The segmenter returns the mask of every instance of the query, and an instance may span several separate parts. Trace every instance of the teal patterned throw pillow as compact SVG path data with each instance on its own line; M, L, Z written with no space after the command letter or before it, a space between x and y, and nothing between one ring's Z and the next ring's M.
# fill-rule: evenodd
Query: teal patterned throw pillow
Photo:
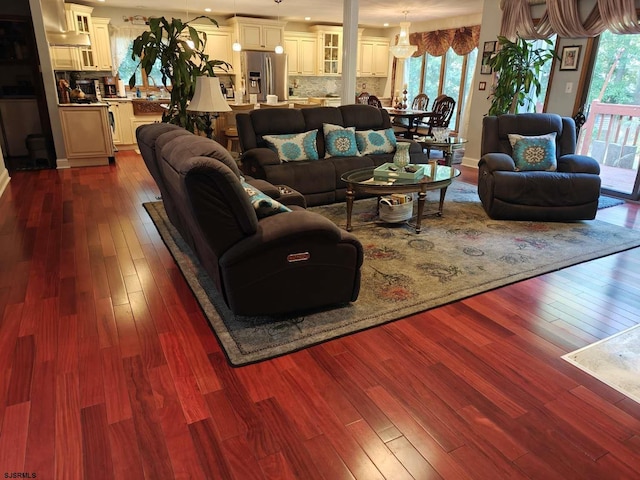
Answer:
M355 131L355 127L345 127L325 123L323 126L323 130L325 141L326 157L361 156L357 146Z
M270 149L274 150L278 155L281 161L288 162L306 160L318 160L319 158L316 143L317 134L318 130L314 130L297 134L266 135L262 137L267 143Z
M512 156L518 171L554 171L557 169L556 148L556 132L544 135L536 136L524 136L517 134L510 134L508 135L513 151Z
M383 130L372 130L356 131L356 140L358 149L361 155L373 154L392 153L396 150L397 143L395 134L392 128L390 128Z
M245 191L248 195L251 203L255 210L256 214L259 219L280 213L291 212L289 208L268 196L256 188L250 185L243 180L241 180L241 184Z

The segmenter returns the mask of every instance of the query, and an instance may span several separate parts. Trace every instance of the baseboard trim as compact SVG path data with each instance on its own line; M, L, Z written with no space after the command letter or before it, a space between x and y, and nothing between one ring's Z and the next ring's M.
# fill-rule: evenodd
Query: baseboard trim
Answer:
M59 169L66 169L71 168L71 166L68 159L64 158L58 158L56 161L56 168Z

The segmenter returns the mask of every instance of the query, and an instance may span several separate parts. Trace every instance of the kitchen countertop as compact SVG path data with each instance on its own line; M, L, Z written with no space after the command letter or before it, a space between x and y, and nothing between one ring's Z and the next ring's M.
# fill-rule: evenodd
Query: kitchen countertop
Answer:
M95 102L91 103L63 103L59 104L59 107L75 107L73 108L80 107L108 107L108 104L103 102Z

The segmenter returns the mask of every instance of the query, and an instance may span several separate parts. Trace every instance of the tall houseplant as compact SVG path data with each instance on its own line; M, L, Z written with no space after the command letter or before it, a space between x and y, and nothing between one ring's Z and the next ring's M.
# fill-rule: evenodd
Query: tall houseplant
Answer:
M214 67L220 66L225 69L230 65L220 60L210 60L204 49L206 42L206 34L198 32L192 25L194 21L203 18L218 26L215 20L206 16L199 16L187 22L173 18L169 21L164 17L149 19L149 29L133 40L132 59L139 58L139 65L149 76L158 60L163 85L167 88L169 79L171 93L169 107L162 117L162 122L177 124L191 131L204 129L204 122L202 118L191 114L186 109L193 96L197 77L203 75L215 76ZM135 87L135 73L129 80L130 89Z
M498 36L499 50L489 59L488 64L497 74L497 81L492 94L492 102L488 115L498 115L508 113L515 113L518 106L524 106L526 100L531 106L535 99L531 92L534 88L536 96L540 94L541 86L539 79L541 68L550 60L558 56L553 50L542 48L535 48L522 38L518 36L515 42L503 36ZM543 39L549 45L553 45L549 39Z

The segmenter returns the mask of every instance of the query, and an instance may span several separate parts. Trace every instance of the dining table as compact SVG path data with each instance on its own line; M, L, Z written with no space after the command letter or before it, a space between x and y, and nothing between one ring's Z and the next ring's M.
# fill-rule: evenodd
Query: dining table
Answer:
M405 119L407 120L406 124L401 122L395 122L392 124L396 127L400 127L405 129L405 131L401 133L404 138L413 139L417 132L417 130L420 125L420 120L440 115L438 112L413 109L400 109L393 107L382 107L386 110L393 121L397 119Z

